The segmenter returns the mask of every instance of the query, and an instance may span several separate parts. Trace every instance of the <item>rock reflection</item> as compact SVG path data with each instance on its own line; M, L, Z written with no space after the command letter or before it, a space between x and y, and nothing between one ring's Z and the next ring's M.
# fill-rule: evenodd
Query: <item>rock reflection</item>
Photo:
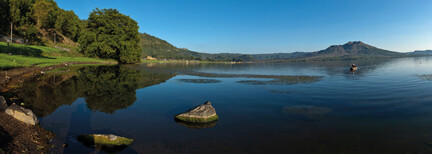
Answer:
M206 123L191 123L183 121L176 119L175 118L175 122L179 124L188 128L195 129L202 129L214 127L218 121L214 121Z

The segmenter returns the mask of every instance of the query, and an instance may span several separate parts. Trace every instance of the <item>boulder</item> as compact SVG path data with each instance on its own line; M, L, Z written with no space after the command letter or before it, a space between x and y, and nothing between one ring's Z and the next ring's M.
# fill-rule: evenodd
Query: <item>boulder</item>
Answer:
M79 135L77 138L78 140L82 142L86 145L94 145L111 147L122 146L128 146L135 140L127 138L118 136L111 134L89 134L87 135Z
M214 108L211 104L211 103L207 101L207 102L203 104L198 106L187 112L179 114L175 116L175 119L180 120L185 122L194 123L206 123L218 120L218 117Z
M6 101L3 96L0 96L0 111L5 111L6 110L8 106L7 107Z
M36 125L38 122L37 118L33 112L31 110L23 108L24 107L19 106L14 103L5 110L5 113L20 121L30 125Z

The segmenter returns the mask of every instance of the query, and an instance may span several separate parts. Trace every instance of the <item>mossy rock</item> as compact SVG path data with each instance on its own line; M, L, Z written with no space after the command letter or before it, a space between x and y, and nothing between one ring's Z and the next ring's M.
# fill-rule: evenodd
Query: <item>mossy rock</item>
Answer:
M207 102L198 106L186 112L179 114L173 117L177 120L179 120L190 123L206 123L218 120L218 117L214 108L211 104L211 103L207 101Z
M175 116L176 119L186 122L191 123L207 123L211 122L216 121L218 120L218 116L216 115L206 118L189 117L179 115Z
M104 134L89 134L87 135L80 135L76 138L80 141L87 145L98 145L110 147L123 146L129 146L135 140L127 138L109 134L110 135Z

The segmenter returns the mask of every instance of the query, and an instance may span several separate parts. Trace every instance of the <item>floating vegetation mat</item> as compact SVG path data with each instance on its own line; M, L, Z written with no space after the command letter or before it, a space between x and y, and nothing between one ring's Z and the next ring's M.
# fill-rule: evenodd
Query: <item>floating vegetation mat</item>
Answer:
M305 116L309 119L307 120L319 120L324 118L324 114L325 115L330 112L331 112L331 109L323 107L301 105L300 105L298 106L290 106L284 107L282 112L290 114L293 114Z
M205 83L203 84L208 83L217 83L221 82L220 80L212 79L179 79L177 80L182 82L189 83Z
M311 76L297 75L293 76L283 75L264 75L242 74L221 74L213 73L193 72L188 72L187 75L192 75L201 77L218 78L257 78L270 79L274 79L266 81L262 80L242 80L237 82L252 85L287 85L303 83L311 83L316 82L322 79L324 77L322 76Z
M423 75L419 75L417 76L425 80L432 81L432 74L424 74Z

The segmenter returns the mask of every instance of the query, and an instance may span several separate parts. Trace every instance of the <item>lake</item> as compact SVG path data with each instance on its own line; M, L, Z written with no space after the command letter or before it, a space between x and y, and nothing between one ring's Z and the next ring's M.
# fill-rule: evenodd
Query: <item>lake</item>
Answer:
M280 63L230 64L147 63L138 65L70 67L58 69L24 82L17 94L26 108L32 109L39 118L41 126L56 133L54 153L88 153L102 150L85 146L76 139L77 135L96 133L110 133L135 139L130 147L114 152L127 153L356 153L432 153L432 57L412 57L407 58L353 61ZM175 115L186 111L209 100L215 108L220 120L216 122L200 125L193 125L175 121ZM348 70L351 63L357 64L358 70L353 73ZM62 148L62 143L67 143L68 147Z

